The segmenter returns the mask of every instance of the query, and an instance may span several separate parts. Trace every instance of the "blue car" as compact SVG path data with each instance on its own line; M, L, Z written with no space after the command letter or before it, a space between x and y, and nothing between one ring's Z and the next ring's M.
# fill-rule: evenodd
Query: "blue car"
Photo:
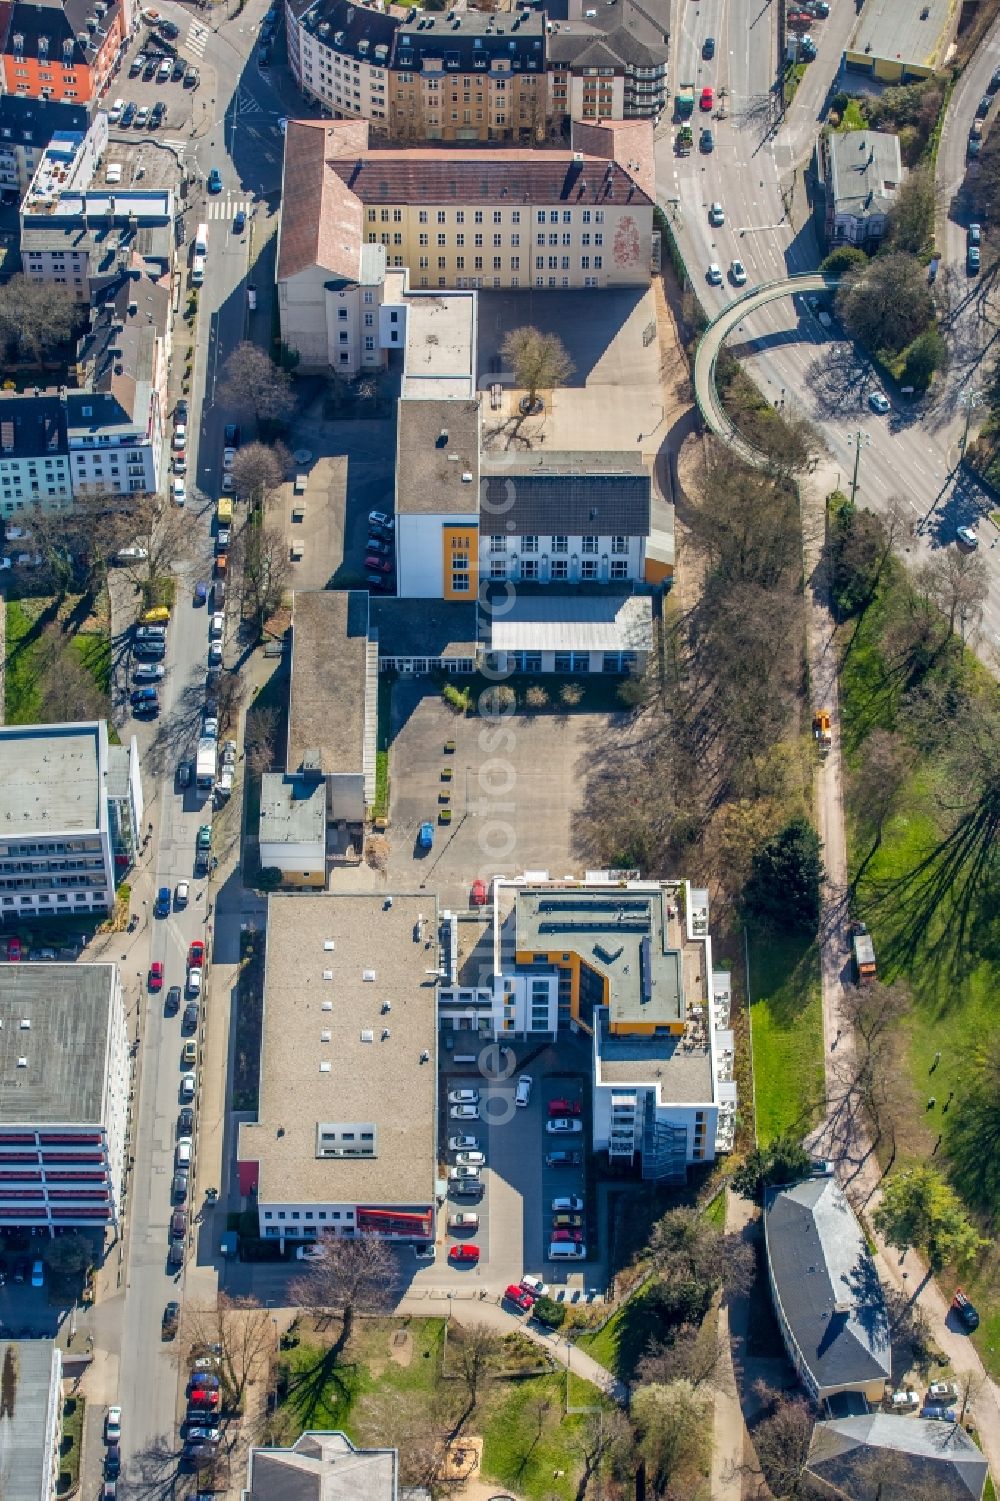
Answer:
M221 175L218 169L213 167L209 173L207 185L209 193L220 193L223 187Z
M154 911L155 917L165 917L169 915L171 908L171 895L169 887L161 887L158 891Z
M195 583L194 594L194 602L196 606L205 605L208 597L208 584L204 581L199 581Z
M233 223L233 232L236 234L242 234L246 226L246 212L240 208L235 215Z
M422 850L429 850L432 848L434 831L432 822L425 822L421 824L418 836L418 847Z

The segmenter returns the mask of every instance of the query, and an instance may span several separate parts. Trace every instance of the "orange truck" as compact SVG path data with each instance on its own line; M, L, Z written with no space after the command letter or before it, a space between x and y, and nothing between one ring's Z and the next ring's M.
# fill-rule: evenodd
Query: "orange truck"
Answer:
M813 718L813 735L821 751L828 751L832 744L832 737L830 713L826 707L815 712Z

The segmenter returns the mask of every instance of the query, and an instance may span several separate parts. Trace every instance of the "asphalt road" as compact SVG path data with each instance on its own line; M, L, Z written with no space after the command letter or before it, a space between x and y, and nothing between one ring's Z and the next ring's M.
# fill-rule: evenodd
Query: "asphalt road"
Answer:
M971 284L965 272L965 225L969 216L952 202L964 176L964 142L984 84L1000 56L1000 28L998 24L952 98L938 163L938 193L950 208L946 253L936 286L956 360L932 399L899 405L888 417L872 413L867 399L881 385L868 360L851 342L828 335L798 298L771 303L742 322L730 347L742 357L764 393L777 405L798 403L820 427L844 485L851 485L860 434L859 499L879 510L898 496L913 510L912 554L916 560L953 541L957 525L975 526L990 564L991 587L984 614L983 639L991 645L1000 637L1000 566L993 562L1000 532L988 518L990 499L959 467L966 410L962 398L981 372L984 351L996 352L998 313L987 299L988 278ZM712 317L738 293L728 274L735 257L744 262L749 285L815 269L822 254L810 219L796 231L787 215L781 189L791 190L791 167L801 167L811 152L817 124L853 23L853 8L839 1L813 32L821 48L785 120L779 123L774 95L776 7L761 0L723 0L719 10L691 0L676 0L673 16L674 59L672 89L682 80L696 83L695 150L685 159L674 155L674 127L664 121L656 145L658 191L700 301ZM715 88L715 149L710 155L697 150L698 130L709 119L697 108L697 93L710 82ZM727 221L719 230L708 224L708 209L714 201L722 203ZM713 261L723 270L723 286L708 286L707 269ZM702 59L703 40L711 34L717 43L714 60Z
M178 597L170 628L159 720L123 728L138 733L149 818L154 822L153 859L134 885L133 911L148 919L142 934L149 944L134 946L125 983L140 992L141 1081L135 1120L135 1156L127 1233L123 1304L98 1325L98 1343L119 1359L118 1399L124 1410L122 1446L126 1497L166 1484L176 1469L180 1375L173 1345L161 1343L161 1319L166 1301L184 1296L185 1273L174 1276L166 1263L181 1062L181 1014L164 1016L166 987L184 983L188 945L196 937L209 938L211 892L204 878L193 877L197 826L211 820L211 800L176 788L177 761L193 758L205 695L209 611L192 605L194 580L211 578L211 515L219 489L223 424L235 417L215 400L217 379L229 352L246 334L264 338L269 327L272 241L263 194L275 194L280 184L281 139L277 121L287 110L268 79L247 57L267 0L254 0L223 35L211 30L201 41L202 94L194 100L192 122L176 149L185 170L196 175L185 215L189 248L198 222L209 222L209 256L201 297L189 423L188 514L191 520L191 554L178 578ZM150 917L157 887L190 880L190 904L161 921ZM266 277L256 318L249 318L244 283L251 257L262 253ZM207 199L196 180L214 166L223 174L224 193ZM154 997L146 989L147 964L159 960L165 967L164 992ZM184 39L192 23L182 6L167 4L160 9L178 22ZM95 1486L101 1454L91 1447L86 1459L85 1487ZM243 205L253 230L233 234L233 215ZM211 1005L211 969L206 974Z

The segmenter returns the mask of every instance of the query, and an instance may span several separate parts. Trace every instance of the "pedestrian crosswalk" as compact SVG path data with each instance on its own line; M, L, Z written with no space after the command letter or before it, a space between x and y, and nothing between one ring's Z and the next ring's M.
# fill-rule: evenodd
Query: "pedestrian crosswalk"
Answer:
M206 212L209 220L231 220L241 210L248 216L252 213L254 205L253 200L236 200L226 197L210 198L207 203Z
M164 138L162 144L175 152L178 156L182 155L186 148L190 143L186 140L178 138Z
M193 21L190 26L184 45L185 49L199 57L204 56L209 34L208 28L200 23Z

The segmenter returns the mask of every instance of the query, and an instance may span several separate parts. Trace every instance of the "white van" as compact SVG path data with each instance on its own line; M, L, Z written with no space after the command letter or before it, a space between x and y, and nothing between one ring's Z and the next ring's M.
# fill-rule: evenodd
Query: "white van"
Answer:
M197 286L201 285L204 281L206 262L206 257L202 254L196 254L192 263L191 278L192 285Z
M193 247L194 254L203 256L207 255L208 237L208 227L207 223L200 223L197 228L194 240Z
M569 1241L565 1242L550 1242L549 1255L549 1260L572 1259L584 1259L586 1255L586 1249L585 1245Z
M190 1168L192 1144L191 1138L182 1138L176 1143L175 1158L175 1166L179 1169L185 1169Z

